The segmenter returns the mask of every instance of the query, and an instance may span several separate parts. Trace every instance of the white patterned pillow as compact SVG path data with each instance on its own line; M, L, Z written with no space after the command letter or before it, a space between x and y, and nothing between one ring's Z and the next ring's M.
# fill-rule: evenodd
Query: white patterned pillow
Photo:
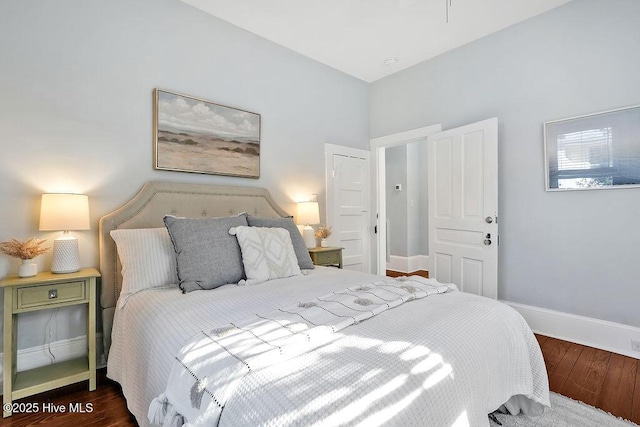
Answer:
M280 228L258 227L238 226L230 229L229 233L236 236L241 249L242 256L246 277L246 284L258 284L269 280L294 276L302 275L291 240L290 233L286 229Z
M116 244L119 258L121 263L123 280L121 292L121 296L126 299L130 295L145 289L160 287L165 287L178 284L175 252L170 238L166 228L128 229L119 229L111 231L110 234Z

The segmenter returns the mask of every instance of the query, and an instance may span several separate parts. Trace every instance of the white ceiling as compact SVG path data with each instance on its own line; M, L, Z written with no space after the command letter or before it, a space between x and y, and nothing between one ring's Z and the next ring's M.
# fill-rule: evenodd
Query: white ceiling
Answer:
M214 16L367 82L371 82L564 4L571 0L180 0ZM395 57L399 60L394 65L386 65L384 60Z

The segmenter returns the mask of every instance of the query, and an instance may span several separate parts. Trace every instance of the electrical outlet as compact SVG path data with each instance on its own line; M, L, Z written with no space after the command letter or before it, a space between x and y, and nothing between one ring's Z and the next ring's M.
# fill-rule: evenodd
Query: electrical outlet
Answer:
M632 340L631 339L632 350L640 352L640 341Z

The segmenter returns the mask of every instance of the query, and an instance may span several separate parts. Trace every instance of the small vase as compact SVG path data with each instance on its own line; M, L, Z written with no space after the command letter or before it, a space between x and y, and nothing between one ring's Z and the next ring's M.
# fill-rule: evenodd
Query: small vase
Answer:
M329 243L327 239L321 239L321 247L328 247L329 245Z
M36 275L37 273L37 264L31 260L27 259L28 260L22 260L22 264L20 266L18 270L18 276L21 277L31 277Z

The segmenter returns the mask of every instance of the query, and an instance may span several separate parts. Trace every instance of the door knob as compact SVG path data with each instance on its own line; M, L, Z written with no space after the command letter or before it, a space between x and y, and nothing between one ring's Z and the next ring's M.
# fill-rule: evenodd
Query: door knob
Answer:
M488 216L485 218L485 222L490 224L493 223L493 218L491 216Z
M484 241L484 245L488 246L492 244L490 243L492 243L490 239L485 239Z

